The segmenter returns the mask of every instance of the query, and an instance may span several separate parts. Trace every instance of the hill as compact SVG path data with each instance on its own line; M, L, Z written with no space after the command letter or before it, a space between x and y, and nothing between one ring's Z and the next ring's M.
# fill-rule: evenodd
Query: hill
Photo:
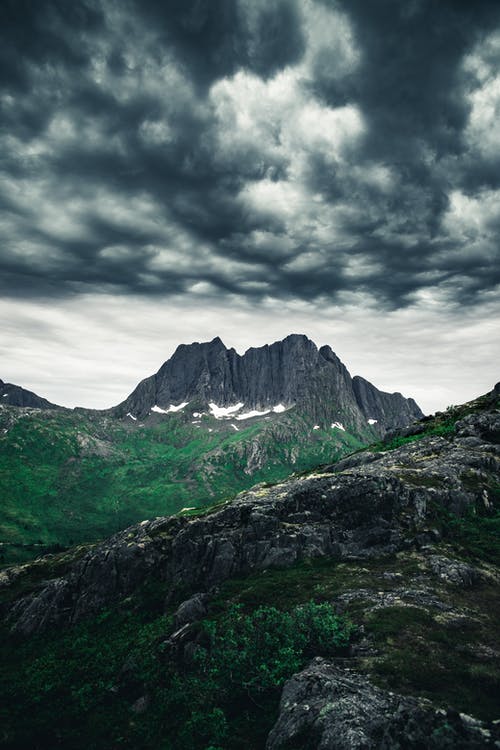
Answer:
M500 665L497 623L499 614L500 384L490 394L422 422L339 461L274 484L261 484L206 512L187 511L175 517L144 521L91 548L80 548L2 572L4 674L5 747L38 746L169 748L319 748L494 748L498 742L498 701Z

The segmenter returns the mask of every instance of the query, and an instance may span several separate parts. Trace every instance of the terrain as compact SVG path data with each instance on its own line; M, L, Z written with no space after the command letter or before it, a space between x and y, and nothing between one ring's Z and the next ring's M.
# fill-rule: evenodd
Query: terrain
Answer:
M265 748L269 750L332 748L478 748L499 746L498 706L500 655L498 632L500 569L500 384L487 395L424 420L352 454L273 483L263 482L205 510L193 510L136 524L101 543L76 548L2 571L0 579L3 632L1 721L4 747L141 748Z
M242 357L219 340L180 347L155 375L143 380L123 403L109 410L63 409L17 386L2 384L4 393L0 400L0 564L26 560L40 554L103 538L139 520L209 505L262 481L275 481L325 461L331 461L423 416L414 400L382 392L360 377L353 378L328 346L318 349L306 336L293 335L270 346L250 350Z

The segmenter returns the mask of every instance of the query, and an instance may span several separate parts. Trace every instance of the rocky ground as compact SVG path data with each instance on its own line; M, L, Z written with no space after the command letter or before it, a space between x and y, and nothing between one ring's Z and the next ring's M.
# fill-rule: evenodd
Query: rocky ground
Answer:
M90 549L79 549L76 560L54 558L3 571L0 575L4 617L11 631L21 637L76 624L133 596L153 579L159 586L167 608L181 604L163 641L179 659L190 658L196 645L198 620L215 614L222 601L282 601L284 605L308 597L333 603L338 614L347 614L357 628L349 653L338 660L315 659L284 685L278 718L267 739L268 750L311 748L453 748L500 747L495 705L500 673L500 649L497 636L500 576L493 552L461 532L478 519L487 525L497 512L500 483L500 417L497 388L486 398L450 418L438 418L425 433L421 426L396 439L396 448L360 452L338 463L273 486L260 485L203 515L155 519L135 526ZM146 687L143 695L133 696L148 706Z

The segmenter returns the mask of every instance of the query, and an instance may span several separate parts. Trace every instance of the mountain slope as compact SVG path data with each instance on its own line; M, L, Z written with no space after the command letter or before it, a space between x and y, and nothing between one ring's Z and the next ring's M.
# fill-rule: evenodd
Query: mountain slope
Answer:
M0 405L4 406L11 405L9 406L30 407L40 409L59 409L60 407L54 404L32 392L19 386L0 380Z
M498 535L500 512L500 384L489 394L336 463L272 486L260 485L206 514L161 518L134 526L97 546L4 571L2 600L8 626L26 641L12 649L12 638L4 629L6 722L4 735L13 743L41 736L49 747L55 736L74 748L121 746L147 749L162 746L204 748L319 748L336 736L359 738L360 747L378 748L383 735L388 748L494 748L499 728L456 713L475 713L486 722L497 718L500 665L497 630L500 577ZM72 729L78 714L79 735ZM279 695L287 679L280 708Z

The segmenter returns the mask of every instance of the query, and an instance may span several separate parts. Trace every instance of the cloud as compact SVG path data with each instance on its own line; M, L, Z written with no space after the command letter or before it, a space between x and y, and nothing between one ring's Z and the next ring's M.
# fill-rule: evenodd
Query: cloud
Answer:
M0 288L4 295L38 299L69 298L101 292L169 299L182 294L211 303L216 296L255 303L266 300L340 303L361 294L374 299L380 310L398 310L438 296L472 307L498 286L498 140L494 125L499 103L500 10L496 2L477 3L385 0L379 3L308 0L127 1L87 0L73 7L59 0L42 0L37 4L7 1L0 48L4 65L0 93L0 200L3 243L0 258Z

